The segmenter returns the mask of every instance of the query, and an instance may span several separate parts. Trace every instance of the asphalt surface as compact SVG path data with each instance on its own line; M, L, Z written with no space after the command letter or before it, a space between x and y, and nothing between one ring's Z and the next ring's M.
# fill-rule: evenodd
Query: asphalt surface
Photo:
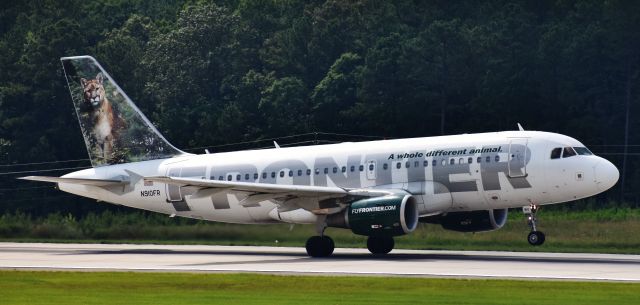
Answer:
M179 245L83 244L13 243L0 243L0 269L35 270L118 271L165 272L244 272L313 275L361 275L471 278L503 278L640 282L640 255L581 254L522 252L457 251L395 250L384 256L373 256L365 249L352 249L338 248L330 258L308 258L304 248L282 247L204 246Z

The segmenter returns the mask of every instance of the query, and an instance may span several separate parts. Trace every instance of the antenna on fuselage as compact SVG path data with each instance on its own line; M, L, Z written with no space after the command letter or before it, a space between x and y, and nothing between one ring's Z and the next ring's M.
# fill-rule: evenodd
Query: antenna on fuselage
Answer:
M521 124L519 123L517 123L517 124L519 131L525 131Z
M280 149L280 148L279 144L275 141L273 141L275 148Z

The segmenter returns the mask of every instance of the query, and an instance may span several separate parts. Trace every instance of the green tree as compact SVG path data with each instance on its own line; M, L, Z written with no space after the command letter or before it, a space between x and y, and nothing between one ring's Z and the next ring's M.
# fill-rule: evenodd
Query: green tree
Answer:
M181 12L173 30L152 38L142 61L147 78L146 91L156 108L154 116L163 131L180 146L199 145L206 143L215 143L217 137L222 136L214 130L201 128L208 122L217 122L217 116L225 109L225 102L234 98L235 93L231 91L233 84L240 80L246 67L244 58L253 56L250 50L244 48L242 35L249 35L248 30L236 15L226 8L211 4L199 3L185 7ZM188 143L184 134L193 134Z
M358 95L359 75L362 68L363 60L360 56L354 53L349 52L341 55L333 64L322 80L316 85L311 94L311 99L313 106L311 115L313 116L315 124L319 129L324 131L341 132L345 130L353 130L357 128L357 121L352 120L346 115L351 108L355 106L358 101Z

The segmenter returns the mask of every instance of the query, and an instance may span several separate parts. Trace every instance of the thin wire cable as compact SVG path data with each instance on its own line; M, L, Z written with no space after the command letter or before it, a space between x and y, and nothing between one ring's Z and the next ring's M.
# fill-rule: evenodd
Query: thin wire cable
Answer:
M225 147L246 144L258 143L268 141L272 141L300 137L314 135L327 135L344 136L353 137L372 138L376 138L383 139L386 137L377 136L363 135L349 134L339 133L317 132L308 132L310 133L305 133L287 136L277 137L247 141L231 143L215 145L195 147L191 148L183 149L189 151L202 149L207 148L212 148ZM314 142L315 140L310 140L310 142ZM319 142L324 140L317 140ZM339 142L338 140L334 142Z
M0 164L0 167L6 167L23 166L38 165L49 164L62 163L75 162L86 161L90 161L90 159L86 158L84 159L76 159L62 160L54 161L38 162L26 163L6 164Z
M16 202L33 201L52 200L56 199L69 198L85 198L80 196L72 195L64 195L62 196L45 196L33 198L12 199L8 200L4 200L2 201L6 203L9 202Z
M86 169L91 167L82 166L84 167L70 167L64 168L46 169L38 170L20 171L8 172L0 173L0 175L22 174L29 173L47 172L64 170L81 169Z
M245 144L257 143L267 141L272 141L276 140L283 139L298 137L310 135L312 135L315 133L306 133L302 134L298 134L289 136L277 137L273 138L261 139L256 140L239 142L223 144L197 147L185 149L186 150L196 150L206 148L213 148L231 146Z
M350 134L336 133L334 133L320 132L316 132L317 134L328 135L344 136L355 137L371 138L375 138L384 139L388 137L379 136L363 135Z
M55 189L53 185L49 185L49 186L28 187L9 188L2 188L1 187L0 192L9 191L19 191L24 190L43 189Z

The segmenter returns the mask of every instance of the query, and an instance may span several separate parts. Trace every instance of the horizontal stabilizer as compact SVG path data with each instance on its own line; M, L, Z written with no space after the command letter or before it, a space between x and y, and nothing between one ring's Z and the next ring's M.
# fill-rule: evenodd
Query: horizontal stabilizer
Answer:
M44 182L59 183L77 184L84 185L96 186L100 187L109 186L128 184L130 182L123 180L97 179L79 178L50 177L48 176L28 176L19 178L23 180L38 181Z

